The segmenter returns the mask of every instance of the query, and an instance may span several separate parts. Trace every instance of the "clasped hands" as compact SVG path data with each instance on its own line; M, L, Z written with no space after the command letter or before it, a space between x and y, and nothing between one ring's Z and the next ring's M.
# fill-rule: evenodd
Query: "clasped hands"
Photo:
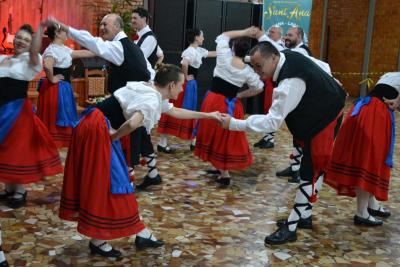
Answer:
M221 113L218 111L213 112L208 113L209 115L209 119L214 119L218 121L221 127L225 129L229 129L230 119L231 121L231 116L228 114Z

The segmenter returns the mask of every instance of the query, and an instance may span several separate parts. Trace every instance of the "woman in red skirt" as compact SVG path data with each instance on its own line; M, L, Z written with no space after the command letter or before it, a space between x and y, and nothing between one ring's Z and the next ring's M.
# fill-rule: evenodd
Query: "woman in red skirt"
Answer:
M244 119L244 111L240 99L246 97L250 97L262 92L264 84L250 66L246 65L243 60L249 48L249 41L243 37L250 37L251 33L249 29L239 31L234 31L226 32L217 37L216 42L217 62L214 71L214 76L211 89L207 94L202 104L201 111L205 112L214 111L219 111L223 113L229 113L232 117ZM204 120L199 122L194 154L204 161L210 162L217 170L213 172L221 174L216 181L223 185L230 185L230 180L229 170L238 170L248 168L253 162L252 156L245 133L241 132L236 132L223 129L216 121ZM250 89L238 93L239 89L243 87L246 83ZM232 50L231 50L228 43L234 38Z
M0 200L6 200L9 206L15 208L25 204L27 193L23 184L39 181L45 176L53 175L63 171L57 149L45 127L33 112L32 104L27 98L28 84L42 69L40 52L41 44L42 29L40 25L37 32L34 36L31 25L23 25L16 34L14 41L15 56L0 56L0 181L5 182L7 187L0 194ZM1 230L0 233L0 266L8 266L1 247Z
M335 142L331 163L324 180L341 195L353 197L357 197L357 211L353 221L357 225L377 226L382 225L382 221L374 217L381 217L385 218L390 216L390 212L381 207L378 201L387 201L390 177L390 170L393 164L392 157L394 146L394 137L395 125L394 112L384 103L384 99L395 99L400 93L400 72L384 74L367 97L360 98L346 116Z
M202 63L202 58L212 57L216 57L216 51L209 51L201 47L204 40L204 36L202 31L196 28L187 31L186 36L190 46L182 52L182 62L181 60L182 69L185 75L185 82L183 86L183 91L179 95L177 100L171 100L175 107L180 107L195 111L197 110L197 77L198 71ZM171 153L175 152L168 145L167 135L172 135L185 140L192 140L190 147L190 151L194 149L195 139L193 132L197 120L182 120L174 118L163 113L159 122L157 130L161 135L157 148L158 152Z
M0 72L1 81L0 88L0 104L1 108L0 115L0 130L1 134L0 143L0 181L6 183L6 187L4 191L0 193L0 199L7 200L7 203L10 207L17 208L25 204L27 193L23 185L24 184L36 182L40 180L45 176L54 175L63 171L57 149L53 141L46 128L33 112L33 108L31 103L27 98L28 83L42 70L41 59L39 52L41 41L42 28L39 27L38 32L33 39L32 30L31 26L21 27L14 40L15 55L12 57L1 56L2 69Z
M39 95L37 107L37 115L47 127L50 134L58 147L68 147L72 133L72 127L78 118L74 94L70 81L70 77L72 61L75 58L91 57L96 56L88 50L73 50L63 44L67 39L67 33L60 29L56 29L55 25L47 28L47 35L53 41L46 49L43 54L44 62L44 67L47 79L42 80L39 90Z
M184 79L183 72L175 65L161 65L158 69L155 79L155 85L144 82L128 82L126 86L115 91L112 96L93 107L87 109L82 113L78 126L74 129L66 161L59 216L63 219L78 222L77 231L92 238L89 244L91 253L109 257L121 257L121 252L113 248L106 240L127 237L136 234L135 244L137 248L154 247L163 246L163 242L156 239L144 225L140 218L134 190L128 175L128 169L118 140L122 137L127 135L140 126L144 126L148 134L160 118L162 111L181 119L206 118L220 119L220 113L200 113L173 107L168 98L176 99L181 90Z

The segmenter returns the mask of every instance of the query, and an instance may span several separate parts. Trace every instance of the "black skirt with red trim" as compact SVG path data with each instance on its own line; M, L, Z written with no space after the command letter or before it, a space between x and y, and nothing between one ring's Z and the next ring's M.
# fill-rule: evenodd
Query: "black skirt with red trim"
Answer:
M36 182L41 180L46 176L54 175L63 172L63 170L57 148L43 123L40 120L33 112L33 108L31 102L25 99L20 113L6 137L0 145L0 181L7 183L18 184L23 184Z
M140 219L136 198L134 193L128 194L111 194L110 183L110 171L111 141L109 131L103 113L96 109L84 118L74 130L66 161L64 179L61 198L59 215L61 219L72 221L78 221L77 231L92 238L107 240L130 236L139 232L144 229L144 225Z
M222 128L217 121L209 119L203 119L199 121L198 131L196 139L195 154L204 161L210 162L215 168L222 170L238 170L247 168L252 164L253 160L249 147L246 135L244 132L234 131L230 131ZM225 101L226 97L224 95L212 92L209 92L202 105L201 112L208 112L219 111L226 114L229 110ZM233 113L233 117L240 119L244 119L244 111L240 100L236 100Z

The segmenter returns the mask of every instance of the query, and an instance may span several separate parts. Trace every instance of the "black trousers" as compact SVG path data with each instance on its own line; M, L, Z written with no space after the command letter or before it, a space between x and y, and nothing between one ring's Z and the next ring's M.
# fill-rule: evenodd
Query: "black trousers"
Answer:
M146 128L142 126L133 131L130 136L131 140L131 164L132 166L139 165L140 161L140 156L147 156L153 154L154 152L153 144L152 144L150 135L146 133Z

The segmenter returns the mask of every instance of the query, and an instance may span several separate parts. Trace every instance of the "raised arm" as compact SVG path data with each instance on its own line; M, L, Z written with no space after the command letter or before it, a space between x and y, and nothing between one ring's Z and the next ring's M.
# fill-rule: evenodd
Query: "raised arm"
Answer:
M37 31L34 35L32 40L31 47L30 52L29 50L30 56L30 64L34 66L36 66L40 64L40 58L39 54L41 47L42 43L43 27L42 23L40 23Z

